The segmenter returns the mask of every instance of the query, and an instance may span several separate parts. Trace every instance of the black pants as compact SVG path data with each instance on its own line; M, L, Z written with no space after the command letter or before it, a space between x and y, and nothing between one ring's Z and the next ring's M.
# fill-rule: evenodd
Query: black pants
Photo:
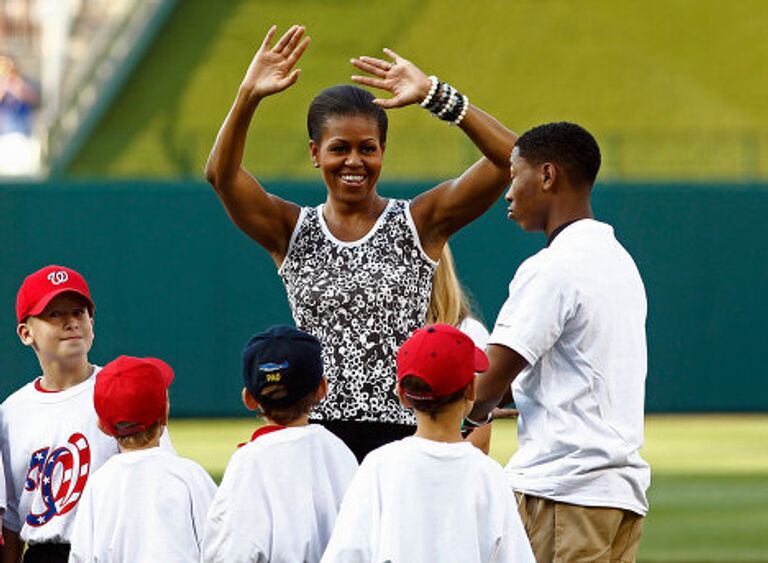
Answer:
M359 462L371 451L385 444L413 435L416 430L415 426L400 424L372 422L338 421L311 421L323 426L342 440L352 451Z
M23 563L67 563L70 551L70 544L50 543L28 545L23 557Z

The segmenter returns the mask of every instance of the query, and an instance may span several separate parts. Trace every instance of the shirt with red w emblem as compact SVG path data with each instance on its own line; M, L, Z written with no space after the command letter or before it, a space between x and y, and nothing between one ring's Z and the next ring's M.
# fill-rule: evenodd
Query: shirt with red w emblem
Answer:
M78 503L90 475L119 450L116 441L99 430L93 403L93 388L98 367L88 380L56 394L38 391L32 381L7 398L0 408L0 440L5 471L5 486L8 501L3 526L20 534L21 539L28 543L55 542L68 542L73 518Z

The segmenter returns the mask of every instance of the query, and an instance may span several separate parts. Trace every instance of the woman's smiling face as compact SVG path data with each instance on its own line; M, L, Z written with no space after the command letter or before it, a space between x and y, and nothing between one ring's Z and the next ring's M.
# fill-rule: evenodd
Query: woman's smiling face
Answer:
M320 144L310 141L310 149L313 162L319 167L331 198L347 203L365 200L375 194L377 182L382 168L385 145L381 142L378 122L370 117L358 115L328 117L324 123Z

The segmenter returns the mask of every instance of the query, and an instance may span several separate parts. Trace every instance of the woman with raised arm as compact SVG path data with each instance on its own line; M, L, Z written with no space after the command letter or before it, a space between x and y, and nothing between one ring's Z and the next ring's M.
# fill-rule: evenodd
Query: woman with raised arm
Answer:
M355 82L390 92L392 97L378 99L359 87L344 84L326 89L315 97L308 111L309 155L314 166L319 169L327 188L326 202L316 207L303 207L270 194L243 168L242 157L251 120L262 99L290 87L300 76L295 66L309 44L304 27L294 25L273 45L276 29L272 26L249 66L233 104L219 132L206 165L206 175L235 224L268 251L279 269L296 325L323 342L323 358L330 389L326 400L314 410L311 419L328 427L348 444L360 460L371 449L413 433L413 416L400 406L394 389L396 351L414 329L424 325L434 271L448 237L486 211L503 192L509 181L509 158L517 136L471 103L453 87L422 72L416 65L387 49L388 60L370 57L352 59L352 64L369 75L351 77ZM382 108L391 109L418 103L435 115L460 127L484 156L460 176L443 182L409 201L384 198L376 191L386 146L387 117Z

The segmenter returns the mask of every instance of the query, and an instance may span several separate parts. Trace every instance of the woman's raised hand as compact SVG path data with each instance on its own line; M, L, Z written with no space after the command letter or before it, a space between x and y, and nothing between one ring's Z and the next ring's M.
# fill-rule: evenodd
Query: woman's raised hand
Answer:
M274 46L270 46L276 32L277 28L274 24L267 33L262 44L252 60L246 73L241 85L251 96L262 98L286 89L297 81L301 69L292 69L306 49L310 41L310 37L304 37L305 26L294 25L290 27Z
M355 75L351 78L356 83L385 90L393 94L392 98L376 98L373 102L383 108L395 108L421 102L428 95L431 85L429 77L410 61L397 55L394 51L385 48L384 52L392 61L365 56L355 58L350 61L355 67L374 76L363 76Z

